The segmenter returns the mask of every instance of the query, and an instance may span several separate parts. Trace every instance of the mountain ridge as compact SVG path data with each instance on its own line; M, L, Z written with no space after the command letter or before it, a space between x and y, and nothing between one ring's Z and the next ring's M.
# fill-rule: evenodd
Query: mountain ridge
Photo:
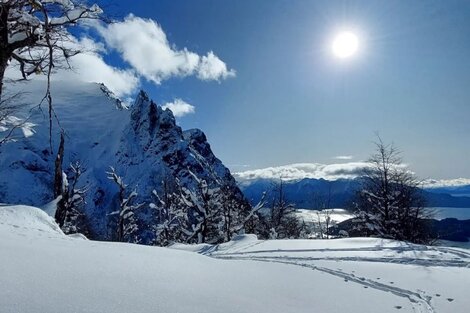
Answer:
M331 207L347 208L354 193L354 192L360 188L360 184L357 178L350 179L342 178L335 180L327 180L323 178L303 178L303 179L288 181L283 181L283 188L285 193L286 199L298 208L308 209L313 208L319 208L319 202L325 202L327 197ZM444 188L437 190L426 187L423 191L429 206L436 207L453 207L470 208L470 197L460 196L455 196L447 192ZM261 178L248 181L238 181L240 187L246 196L252 203L256 203L261 197L263 193L272 190L274 185L279 182L279 179Z
M54 153L50 154L47 117L39 110L33 110L31 116L27 116L29 111L25 109L17 114L22 118L27 118L35 125L33 134L26 138L8 143L0 152L0 202L40 206L53 200L52 191L55 153L58 146L61 129L65 131L65 143L64 166L80 159L86 168L77 186L87 188L86 203L84 210L89 228L88 234L92 239L111 240L109 221L109 215L116 210L118 188L107 176L111 165L129 188L138 194L134 201L145 205L137 216L142 229L139 233L139 242L148 244L155 240L155 230L158 223L155 210L149 206L155 199L154 190L158 193L162 192L162 181L167 177L177 180L180 187L200 198L199 184L203 181L215 191L213 197L220 196L224 186L241 210L248 211L251 207L238 187L228 168L214 155L204 133L197 129L183 131L177 124L172 112L168 109L164 110L148 97L144 90L139 93L133 105L128 108L112 95L104 85L66 82L55 82L52 87L54 108L60 122L60 128L55 121L51 140ZM28 94L24 100L29 108L40 101L39 97L43 86L39 81L13 86L18 90L27 90Z

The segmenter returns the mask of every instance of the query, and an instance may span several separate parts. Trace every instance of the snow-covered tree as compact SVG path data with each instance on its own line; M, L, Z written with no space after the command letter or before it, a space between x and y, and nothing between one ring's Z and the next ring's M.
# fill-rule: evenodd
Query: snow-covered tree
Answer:
M167 175L162 182L162 190L160 195L156 190L151 191L154 201L150 203L150 207L156 211L156 230L155 228L156 237L155 244L163 246L167 246L173 242L183 241L182 227L185 219L186 210L187 211L178 195L174 183Z
M222 218L219 223L219 227L221 228L223 235L223 241L230 241L234 235L245 232L246 225L253 216L247 217L250 212L250 207L234 197L234 193L231 186L225 185L220 189L221 195L217 198L219 199L222 212Z
M262 218L262 214L261 212L264 208L266 204L266 192L264 192L261 198L257 204L253 206L249 206L241 205L230 196L228 204L224 204L224 207L227 207L226 211L231 215L231 222L228 226L229 236L227 236L226 240L230 240L232 236L236 234L251 233L259 234L262 227L260 221Z
M55 161L54 198L58 199L55 214L56 221L65 233L70 234L68 233L86 232L86 225L84 212L85 196L87 190L87 186L78 187L78 183L81 176L85 169L82 163L78 160L70 164L67 174L63 169L63 165L65 145L64 136L65 135L61 134L59 148Z
M365 169L361 178L362 185L354 200L356 230L362 235L369 236L377 236L420 243L428 243L432 241L427 226L426 219L431 217L431 212L425 206L425 199L420 186L420 182L415 176L403 163L400 153L393 144L385 145L379 137L376 147L376 151L368 161L369 166Z
M68 172L63 174L67 181L67 185L66 192L62 199L64 200L63 204L65 207L65 211L62 229L66 234L75 233L83 233L87 234L87 229L86 220L84 212L85 201L85 197L88 187L83 185L80 188L78 185L80 178L86 169L80 160L71 163L69 167Z
M183 227L187 237L187 242L210 243L222 242L224 237L223 228L223 214L220 187L210 187L204 179L200 179L194 176L197 181L197 190L192 190L185 187L181 187L181 199L188 208L188 212L186 216L186 227Z
M138 228L137 218L134 212L144 204L134 204L135 199L138 195L135 189L132 192L128 193L128 186L124 182L121 176L118 175L113 167L110 167L110 171L108 173L108 179L112 180L117 186L119 190L118 195L119 207L117 211L110 213L111 216L117 216L118 222L117 237L118 241L133 242L138 242L137 234Z
M172 242L209 243L216 243L228 241L236 234L244 232L245 228L256 218L256 214L262 205L252 208L247 203L237 200L234 194L233 186L226 185L210 187L205 180L193 175L197 183L196 188L192 189L181 184L180 180L169 177L164 178L159 193L155 189L152 193L153 200L149 207L155 210L157 223L156 230L156 245L167 245Z

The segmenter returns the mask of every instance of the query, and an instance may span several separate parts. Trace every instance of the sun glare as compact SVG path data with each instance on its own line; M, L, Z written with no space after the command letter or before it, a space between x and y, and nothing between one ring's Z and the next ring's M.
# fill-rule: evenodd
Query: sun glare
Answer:
M357 51L359 45L358 42L358 37L354 33L350 32L341 32L335 36L332 46L332 51L335 56L339 58L347 58L353 56Z

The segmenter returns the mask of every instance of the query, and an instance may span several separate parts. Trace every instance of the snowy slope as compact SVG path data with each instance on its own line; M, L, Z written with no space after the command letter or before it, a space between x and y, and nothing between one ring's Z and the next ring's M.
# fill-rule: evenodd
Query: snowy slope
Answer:
M253 236L243 236L230 242L214 246L194 246L176 245L172 248L197 252L217 259L246 261L247 265L256 262L285 265L283 272L298 268L308 269L317 277L315 293L315 298L325 292L331 295L327 299L338 302L361 303L374 306L374 300L380 303L376 312L384 312L400 310L406 312L450 312L461 313L468 312L470 301L468 297L468 288L470 280L470 250L445 247L431 247L381 239L365 238L325 240L272 240L262 241ZM360 288L367 295L356 294ZM344 312L356 312L352 307ZM396 300L388 302L389 295ZM351 292L342 294L344 288ZM336 310L326 312L342 312ZM304 279L311 279L308 275Z
M27 118L32 130L27 137L4 145L0 149L0 202L41 206L53 200L54 159L59 145L60 127L65 130L64 172L72 161L80 160L86 169L77 187L87 186L85 214L87 218L88 235L96 239L110 239L108 214L116 210L116 195L119 189L108 178L106 173L112 165L131 190L135 188L138 194L136 203L143 203L138 222L143 225L140 237L142 243L152 242L156 220L149 204L154 201L152 190L159 191L166 176L178 179L182 187L198 194L198 180L204 179L210 188L228 186L235 200L248 210L249 206L228 169L215 157L203 132L196 129L183 131L177 124L171 110L164 110L158 106L143 92L138 95L133 105L127 110L103 85L68 81L54 82L52 91L55 113L60 121L60 125L54 120L52 146L54 153L50 152L47 104L43 104L42 110L37 108L44 94L44 82L33 81L9 86L9 92L24 92L21 101L26 104L25 108L15 115L20 118ZM18 129L15 135L23 138L22 130Z
M470 301L467 295L470 278L470 251L462 249L426 247L375 239L258 241L253 235L241 236L228 243L216 246L202 245L190 246L178 245L171 249L119 243L99 242L73 238L62 233L49 216L39 209L25 206L0 206L0 305L2 313L32 313L95 312L99 313L180 312L232 313L257 312L283 313L288 312L349 312L353 313L382 312L467 312ZM199 251L201 254L176 249Z
M112 159L112 152L118 148L119 140L124 128L127 112L116 108L115 99L108 98L101 90L99 84L86 84L78 82L62 82L52 86L54 107L61 124L66 132L66 165L72 159L77 158L93 166L94 171L99 172L108 168ZM0 202L19 203L34 205L41 205L52 200L51 191L54 155L50 155L47 104L43 104L41 109L36 108L44 94L44 83L40 81L32 81L25 83L18 83L13 86L12 94L17 91L24 93L20 101L27 106L15 115L21 118L26 118L34 125L32 134L26 138L21 138L15 142L4 145L0 150L0 187L1 193ZM59 127L55 121L53 128L52 149L57 153Z

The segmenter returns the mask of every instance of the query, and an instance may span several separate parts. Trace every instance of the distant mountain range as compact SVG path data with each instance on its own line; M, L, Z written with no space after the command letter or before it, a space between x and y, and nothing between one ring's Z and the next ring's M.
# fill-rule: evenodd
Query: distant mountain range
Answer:
M451 186L445 186L439 187L427 188L427 190L434 193L449 194L453 196L460 197L470 197L470 183L469 185Z
M305 178L303 179L284 182L284 191L287 200L298 208L312 209L319 208L319 203L329 201L329 207L342 208L347 207L355 191L359 189L359 182L356 178L331 180L311 178ZM430 207L449 207L470 208L470 195L470 185L464 185L462 186L446 186L427 188L423 191ZM276 180L268 178L258 178L249 180L239 181L239 186L247 198L253 203L258 203L264 191L268 193L268 199L272 197L273 188Z

